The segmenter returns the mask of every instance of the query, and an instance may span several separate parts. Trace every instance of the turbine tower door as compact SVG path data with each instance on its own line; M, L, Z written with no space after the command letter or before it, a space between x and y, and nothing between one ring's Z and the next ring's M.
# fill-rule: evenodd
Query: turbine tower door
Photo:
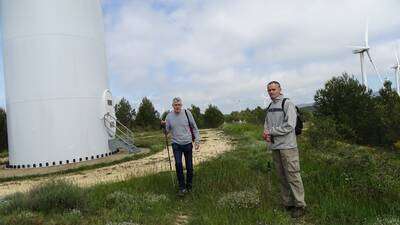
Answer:
M114 138L116 133L116 129L117 123L115 115L115 110L113 104L113 99L110 90L106 90L103 95L104 104L105 108L104 123L106 129L109 135L110 139L112 139Z

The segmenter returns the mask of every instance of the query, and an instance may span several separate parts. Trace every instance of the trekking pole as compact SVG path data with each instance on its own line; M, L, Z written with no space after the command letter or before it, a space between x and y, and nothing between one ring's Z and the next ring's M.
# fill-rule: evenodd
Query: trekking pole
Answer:
M272 170L271 161L268 161L267 164L267 172L268 180L267 189L269 193L267 194L271 195L272 189L272 180L271 176Z
M168 156L170 171L171 178L173 186L175 186L175 180L173 176L172 170L172 166L170 154L168 141L167 132L164 130L165 139L167 151L168 152Z

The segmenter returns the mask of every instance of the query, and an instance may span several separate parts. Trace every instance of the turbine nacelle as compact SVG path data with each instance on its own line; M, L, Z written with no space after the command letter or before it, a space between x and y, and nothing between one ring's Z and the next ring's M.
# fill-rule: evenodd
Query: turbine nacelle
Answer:
M353 49L353 51L352 49L353 54L360 54L361 72L362 79L362 83L368 88L367 76L366 75L364 69L364 53L366 53L369 60L375 72L378 76L382 84L383 82L382 78L370 54L369 40L368 35L368 22L366 25L365 36L365 40L364 46L347 46L349 47Z
M356 49L355 48L352 52L354 53L352 54L358 54L363 53L369 50L371 48L367 47L360 47Z

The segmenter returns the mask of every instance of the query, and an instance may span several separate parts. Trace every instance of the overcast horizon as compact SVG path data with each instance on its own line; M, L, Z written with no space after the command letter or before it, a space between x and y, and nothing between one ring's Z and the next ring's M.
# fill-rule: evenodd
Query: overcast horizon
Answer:
M278 1L261 0L205 1L150 0L146 1L130 0L102 0L103 9L110 88L116 100L126 97L136 109L144 95L151 100L159 112L169 109L172 97L179 96L183 99L186 108L193 104L204 110L208 104L215 104L225 113L258 106L265 107L269 101L266 96L265 85L272 80L279 80L283 87L283 92L298 105L312 102L316 90L323 87L324 83L333 76L338 76L347 71L361 81L359 56L354 54L346 46L363 44L366 21L369 21L369 41L371 55L375 61L382 76L394 82L394 70L389 68L395 64L395 47L400 38L398 28L400 24L400 1L396 0L377 1L379 0L325 1L306 0L299 2L286 0ZM375 92L382 86L366 57L365 64L369 85ZM1 56L0 61L0 106L5 107L3 61Z

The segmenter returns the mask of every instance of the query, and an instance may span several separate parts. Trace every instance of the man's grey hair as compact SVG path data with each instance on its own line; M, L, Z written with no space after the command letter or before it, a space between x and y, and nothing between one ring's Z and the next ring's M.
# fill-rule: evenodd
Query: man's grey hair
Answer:
M279 82L274 80L274 81L269 82L267 85L268 86L272 84L276 84L280 89L281 86Z
M182 99L179 97L175 97L174 99L173 97L172 104L177 103L182 103Z

